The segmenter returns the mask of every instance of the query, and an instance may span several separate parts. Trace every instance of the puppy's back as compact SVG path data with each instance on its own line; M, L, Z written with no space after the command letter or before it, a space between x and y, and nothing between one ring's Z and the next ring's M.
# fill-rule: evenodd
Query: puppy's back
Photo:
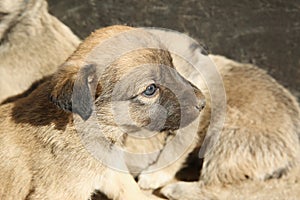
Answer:
M287 173L292 168L299 164L299 159L300 147L299 143L300 113L298 104L295 98L264 71L254 66L235 62L220 56L210 56L218 68L222 68L220 71L223 80L226 93L226 107L225 120L223 128L219 134L218 140L213 148L207 151L202 172L202 179L208 183L218 182L229 183L235 183L246 179L257 180L265 180L271 178L278 178Z
M28 88L34 81L39 79L54 72L60 64L64 62L76 48L80 41L71 31L68 27L63 24L57 19L49 14L47 10L47 3L45 0L25 1L11 0L13 1L5 0L0 2L0 12L6 13L1 17L0 24L0 61L0 92L0 102L8 97L22 92Z

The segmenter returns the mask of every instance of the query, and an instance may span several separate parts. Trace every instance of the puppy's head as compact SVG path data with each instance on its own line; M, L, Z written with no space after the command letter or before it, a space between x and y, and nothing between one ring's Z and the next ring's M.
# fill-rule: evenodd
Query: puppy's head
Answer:
M169 52L160 48L144 47L145 41L142 41L145 35L137 34L132 36L138 41L143 43L143 48L138 48L128 51L117 56L107 65L103 64L104 60L99 59L100 55L109 52L109 55L113 55L112 48L123 49L125 44L128 45L128 42L119 41L114 45L92 54L87 60L93 60L93 64L85 64L82 66L65 65L56 74L53 80L54 86L51 95L52 101L61 108L71 111L79 115L85 120L89 118L93 111L97 116L100 123L104 125L113 126L117 126L126 132L133 132L141 130L143 128L153 131L174 130L187 125L195 119L199 114L204 105L204 97L200 91L180 75L175 69L172 63L172 59ZM155 36L147 35L147 39ZM120 38L128 40L128 36ZM132 38L128 41L133 42Z

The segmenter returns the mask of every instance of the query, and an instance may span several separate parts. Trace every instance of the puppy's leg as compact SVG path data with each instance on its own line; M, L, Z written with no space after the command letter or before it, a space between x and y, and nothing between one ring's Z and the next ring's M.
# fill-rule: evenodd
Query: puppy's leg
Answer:
M146 170L140 174L138 183L141 188L146 189L156 189L165 185L173 179L174 179L175 175L183 165L190 152L195 148L198 142L197 128L200 120L196 120L188 126L184 128L177 131L176 136L170 140L162 151L157 161ZM171 165L168 163L172 163Z
M171 200L213 200L217 199L217 195L213 194L218 192L210 189L211 188L206 187L201 183L203 182L178 182L176 183L170 184L161 189L161 193L166 197Z
M176 183L170 184L161 189L161 193L166 197L169 199L173 200L174 199L187 199L191 200L195 199L199 200L200 186L198 182L178 182Z
M138 186L138 185L130 174L126 172L121 172L111 169L107 168L105 172L103 174L103 181L101 181L100 190L101 191L105 194L111 199L116 200L145 200L156 199L160 199L160 198L153 196L148 196L144 195Z
M299 199L300 193L299 186L300 188L299 177L299 169L297 169L288 176L281 179L272 179L265 181L257 181L247 180L240 184L230 185L231 184L223 185L204 185L203 182L179 182L165 186L161 191L168 199L175 200L215 200L213 199L222 200L240 200L244 199L251 200L265 200L270 199L291 200L295 200Z
M179 160L172 164L166 167L161 169L157 169L156 167L160 167L156 165L158 164L153 165L148 168L149 171L152 170L158 170L151 173L152 172L145 172L145 171L140 174L138 182L139 186L144 189L156 189L165 185L171 181L175 176L176 172L180 169L184 162L188 154L186 155L182 155L182 156Z
M179 182L168 185L162 189L162 193L167 197L171 199L185 200L218 199L234 199L230 196L239 192L237 185L247 182L247 186L251 184L249 188L245 186L244 192L248 192L248 196L253 194L249 192L251 188L256 188L253 193L264 186L267 189L257 194L259 195L266 195L261 198L256 199L281 199L295 199L296 194L299 190L299 187L290 191L288 198L284 194L278 193L285 187L284 191L289 191L293 184L287 186L283 180L291 176L291 171L297 164L297 156L299 156L299 148L298 139L296 134L285 134L285 137L276 137L275 133L270 136L263 132L258 132L261 134L252 134L256 132L243 128L236 129L227 127L223 132L220 138L217 142L214 148L209 151L204 158L204 162L199 183L189 183ZM279 183L278 189L267 190L270 186L270 181L274 182L275 187ZM242 198L234 198L237 199L248 199L248 197L241 192ZM270 197L267 195L277 193ZM260 184L262 187L255 187ZM224 189L224 185L229 187ZM276 197L281 194L281 198ZM267 196L271 198L263 198ZM216 196L219 198L212 198Z

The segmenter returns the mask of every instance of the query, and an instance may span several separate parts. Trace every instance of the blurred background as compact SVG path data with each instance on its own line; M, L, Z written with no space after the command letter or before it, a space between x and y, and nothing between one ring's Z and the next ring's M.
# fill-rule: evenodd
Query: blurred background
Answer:
M294 0L211 0L118 0L62 0L48 0L49 8L50 12L72 29L72 31L82 39L89 35L93 30L110 25L120 24L138 26L162 27L186 33L208 47L210 53L223 55L227 57L238 61L255 64L262 68L266 69L273 77L290 90L300 99L300 0Z

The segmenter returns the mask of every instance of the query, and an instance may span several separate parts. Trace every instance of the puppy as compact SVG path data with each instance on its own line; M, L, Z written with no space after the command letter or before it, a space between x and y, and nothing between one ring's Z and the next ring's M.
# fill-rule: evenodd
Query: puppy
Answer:
M245 188L236 199L247 199L250 191L255 191L255 185L259 185L266 190L255 193L258 199L270 197L270 190L273 194L272 198L280 196L284 199L294 198L299 192L290 188L288 183L296 173L291 172L299 168L300 147L299 143L300 131L300 109L295 97L272 78L264 71L252 65L239 63L220 56L204 54L202 49L195 41L179 38L179 34L161 30L150 30L150 32L159 36L165 43L168 49L172 52L181 51L172 55L175 67L181 75L197 86L205 95L207 102L206 107L201 114L198 132L198 140L192 147L201 146L200 157L204 156L204 160L199 182L186 183L182 182L171 184L162 189L162 194L171 199L231 199L232 195L241 188ZM164 186L167 182L171 180L193 148L189 149L179 160L172 165L152 173L142 173L139 178L139 185L143 188L153 189ZM167 155L162 152L154 164L156 168L164 163ZM278 188L286 188L289 193L282 193ZM177 148L185 143L174 143ZM273 189L267 189L271 182Z
M44 0L2 0L0 3L0 74L1 78L0 83L0 103L8 97L22 92L30 86L34 81L39 79L46 75L52 74L56 69L60 65L67 59L80 43L79 39L72 33L70 29L63 24L53 16L48 13L47 8L47 2Z
M0 198L4 200L11 199L71 199L88 199L95 189L99 189L111 199L150 199L141 193L132 176L127 173L128 169L125 163L123 146L124 134L144 138L158 133L167 132L188 126L196 120L202 108L204 97L200 91L178 73L174 67L169 52L165 50L159 39L145 31L124 26L113 26L96 31L83 42L72 56L53 74L27 96L10 103L5 104L0 107L0 177Z

